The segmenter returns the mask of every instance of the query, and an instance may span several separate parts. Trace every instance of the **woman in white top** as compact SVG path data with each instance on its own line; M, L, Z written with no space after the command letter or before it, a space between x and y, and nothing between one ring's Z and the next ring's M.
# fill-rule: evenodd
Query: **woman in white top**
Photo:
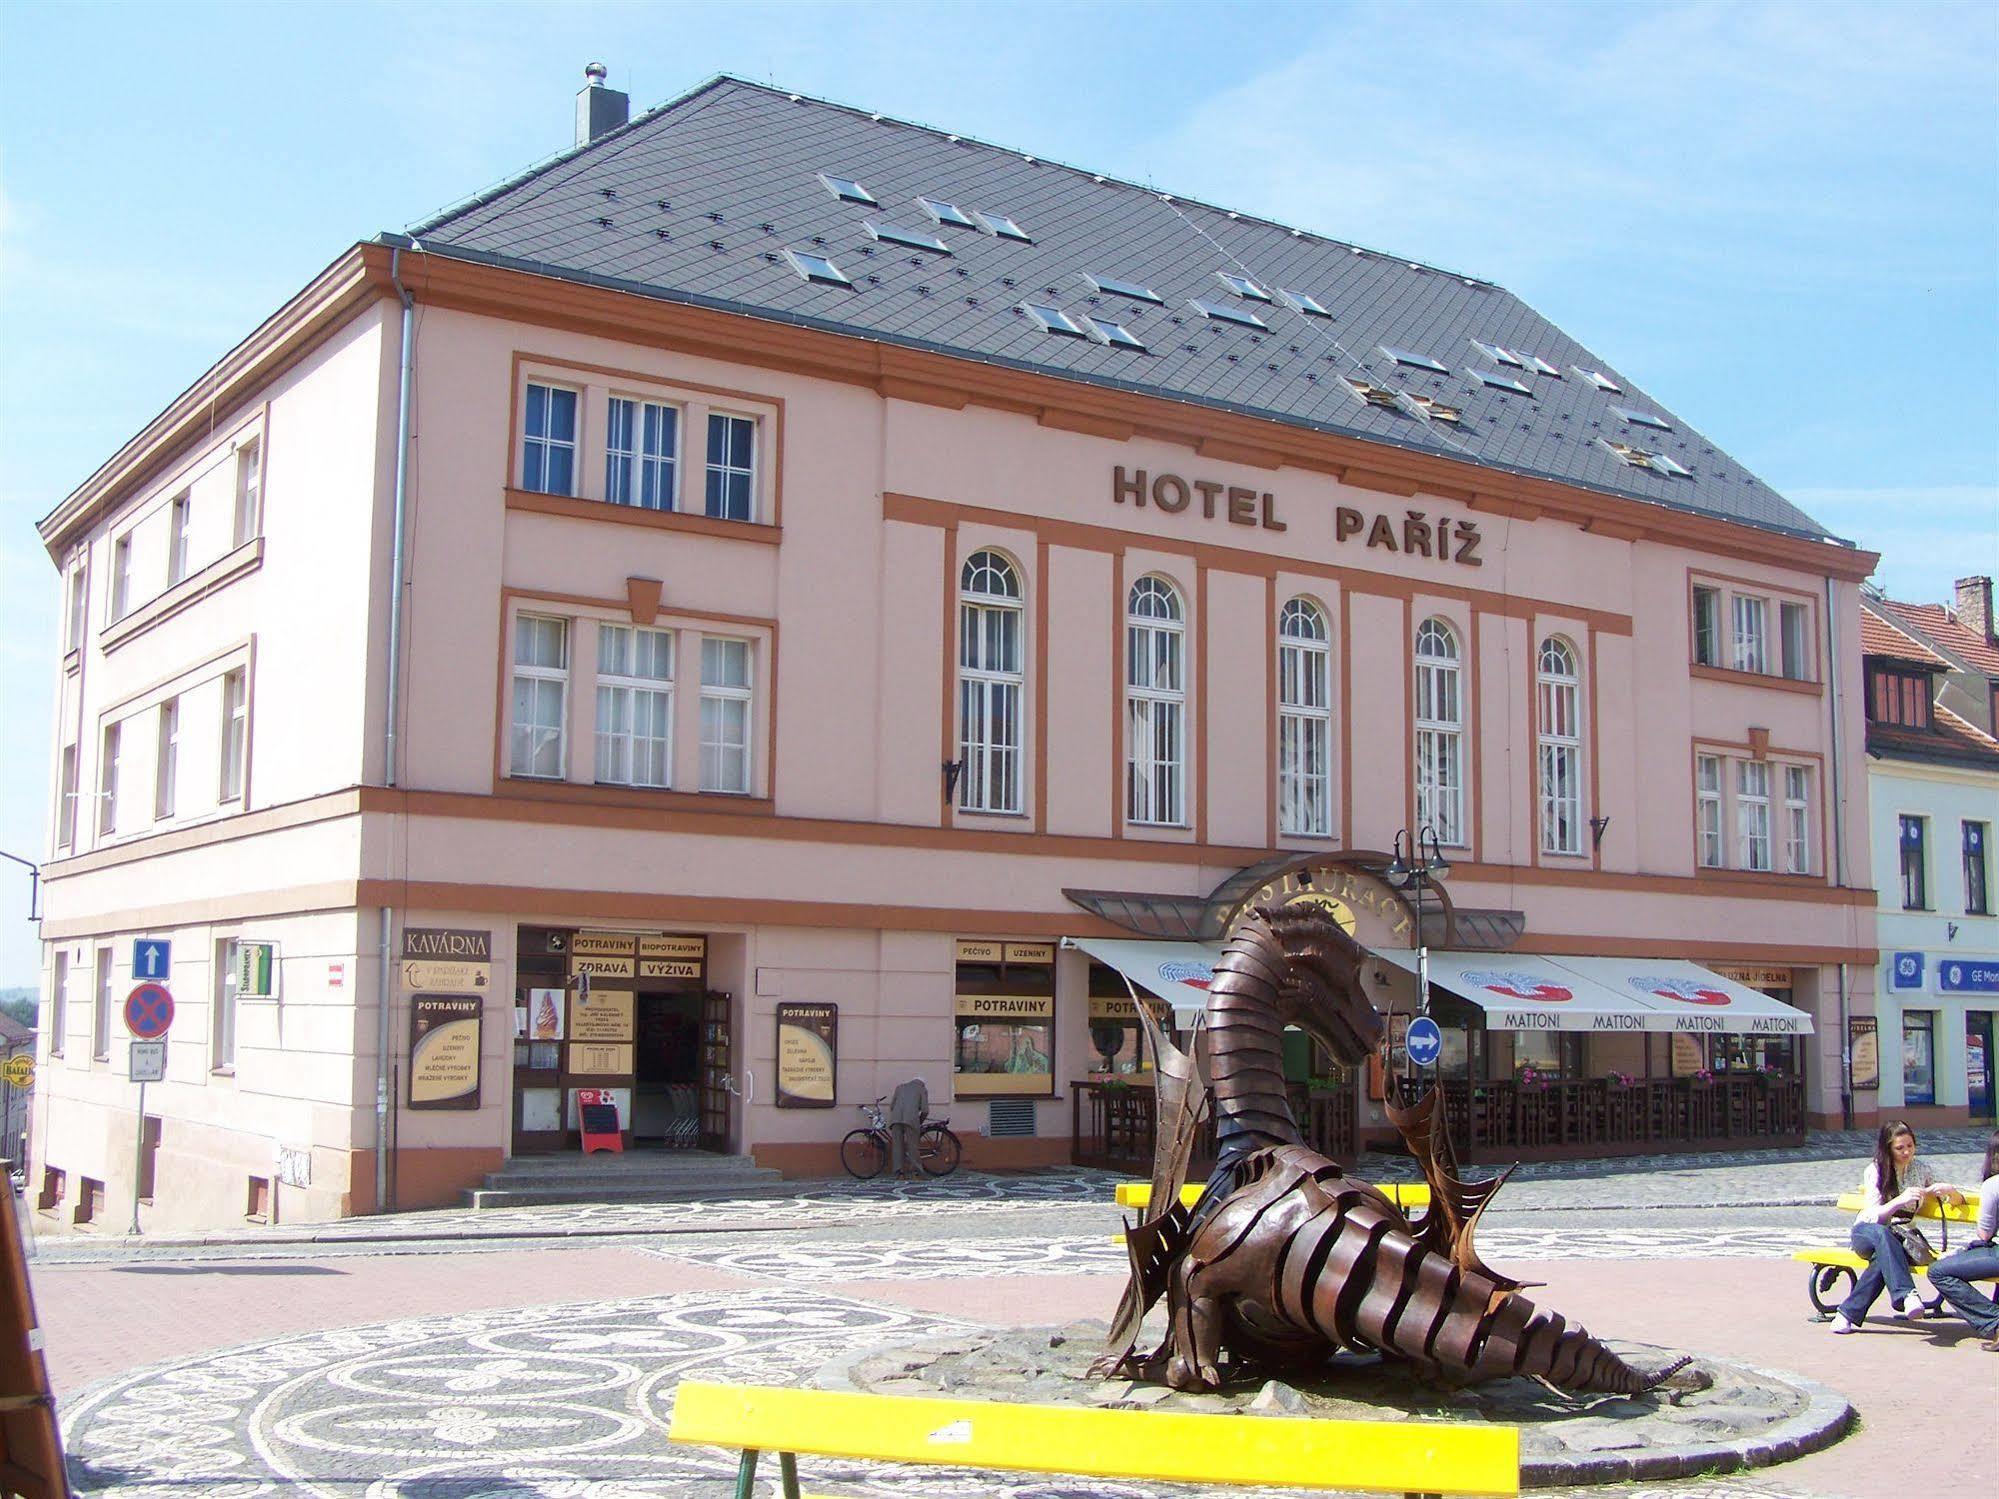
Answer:
M1999 1280L1999 1191L1999 1130L1995 1130L1989 1138L1983 1166L1979 1214L1976 1229L1968 1245L1938 1261L1930 1270L1930 1281L1957 1313L1983 1336L1982 1348L1999 1352L1999 1302L1968 1284L1973 1281Z
M1862 1186L1863 1206L1850 1231L1852 1249L1869 1262L1833 1319L1832 1330L1836 1335L1856 1332L1885 1285L1897 1314L1908 1319L1925 1315L1928 1309L1918 1295L1908 1256L1890 1226L1892 1221L1914 1217L1930 1200L1963 1201L1960 1190L1937 1182L1928 1167L1916 1158L1917 1141L1913 1130L1903 1121L1889 1121L1880 1127L1873 1159L1865 1170Z

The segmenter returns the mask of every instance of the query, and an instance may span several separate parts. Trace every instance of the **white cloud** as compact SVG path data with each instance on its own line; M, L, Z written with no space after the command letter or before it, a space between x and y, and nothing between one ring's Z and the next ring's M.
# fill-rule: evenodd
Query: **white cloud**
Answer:
M1964 485L1902 488L1790 489L1785 496L1832 531L1882 555L1874 579L1889 596L1911 602L1948 602L1954 597L1953 584L1958 577L1999 572L1999 486Z

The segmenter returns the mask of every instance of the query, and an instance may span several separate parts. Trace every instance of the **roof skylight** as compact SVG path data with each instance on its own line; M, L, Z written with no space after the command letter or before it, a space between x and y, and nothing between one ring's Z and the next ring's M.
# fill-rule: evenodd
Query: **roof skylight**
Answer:
M1083 330L1060 309L1042 304L1022 303L1024 310L1039 323L1043 330L1049 333L1075 337L1087 337Z
M1536 372L1558 379L1562 378L1559 368L1536 354L1526 356L1529 363Z
M1085 315L1084 320L1091 334L1105 344L1116 347L1140 351L1145 351L1146 345L1122 325L1111 320Z
M856 181L821 172L819 179L829 192L843 200L878 207L878 201L860 184Z
M995 236L1008 238L1024 243L1032 243L1032 237L1013 220L1006 216L985 211L975 210L973 216L985 231Z
M1255 313L1227 307L1191 297L1188 304L1206 318L1259 329L1267 329L1267 325Z
M1663 431L1673 431L1672 424L1653 414L1612 406L1612 413L1627 422Z
M1526 369L1526 364L1522 357L1509 349L1472 340L1475 348L1496 362L1513 368Z
M1389 346L1383 345L1381 351L1398 364L1440 372L1448 373L1448 367L1430 356Z
M920 196L915 201L936 223L974 229L978 228L975 221L953 204Z
M1310 294L1293 290L1280 288L1279 292L1283 299L1299 313L1331 319L1332 315L1328 309Z
M1613 394L1623 394L1623 388L1602 372L1585 369L1579 366L1572 366L1575 372L1598 390Z
M787 248L786 253L795 271L807 280L842 286L851 286L851 281L828 259L812 252Z
M1486 386L1531 396L1532 392L1528 386L1513 377L1496 372L1470 369L1466 371Z
M1430 396L1408 391L1405 395L1408 403L1415 413L1427 420L1443 422L1455 425L1461 421L1461 408L1448 405Z
M1672 476L1692 478L1692 471L1665 454L1654 454L1651 461L1654 467Z
M1395 391L1383 387L1375 386L1357 377L1342 377L1342 383L1356 396L1369 405L1389 409L1402 409Z
M1117 279L1089 274L1084 277L1097 291L1121 296L1162 306L1164 300L1146 286Z
M1630 466L1645 469L1670 477L1694 478L1692 471L1674 459L1662 453L1655 453L1606 438L1599 438L1598 443Z
M864 223L865 231L878 241L895 244L932 253L951 254L950 247L939 238L913 231L908 231L870 221Z
M1248 278L1227 272L1217 272L1218 277L1230 290L1243 297L1268 303L1272 300L1268 292Z

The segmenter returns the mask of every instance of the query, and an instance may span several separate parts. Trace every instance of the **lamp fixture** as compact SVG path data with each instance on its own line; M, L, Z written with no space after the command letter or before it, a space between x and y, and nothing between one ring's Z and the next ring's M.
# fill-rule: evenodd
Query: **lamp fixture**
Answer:
M963 772L965 764L963 758L942 762L941 769L944 780L945 797L947 801L954 798L956 787Z
M1606 815L1589 819L1589 825L1592 831L1593 849L1599 848L1608 827L1612 819Z

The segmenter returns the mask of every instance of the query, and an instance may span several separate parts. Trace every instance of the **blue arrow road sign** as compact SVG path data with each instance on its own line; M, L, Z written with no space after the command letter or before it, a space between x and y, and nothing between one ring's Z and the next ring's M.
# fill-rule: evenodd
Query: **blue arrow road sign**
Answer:
M1428 1016L1420 1016L1411 1021L1406 1038L1406 1045L1409 1058L1416 1066L1427 1069L1435 1065L1441 1054L1443 1040L1441 1030L1437 1023Z
M171 942L165 939L141 939L134 940L132 968L134 978L143 981L164 981L170 976Z

